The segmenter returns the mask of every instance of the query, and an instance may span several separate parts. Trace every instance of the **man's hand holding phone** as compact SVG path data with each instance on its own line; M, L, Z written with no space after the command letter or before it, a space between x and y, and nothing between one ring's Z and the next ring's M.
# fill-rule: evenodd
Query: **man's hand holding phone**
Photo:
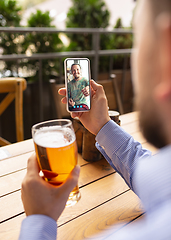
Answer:
M82 123L89 131L95 135L97 135L97 134L102 127L110 120L110 118L108 114L108 103L103 87L95 82L96 81L91 80L90 82L91 90L91 107L90 111L86 112L72 112L71 115L72 118L78 117ZM67 102L66 93L66 89L64 88L62 88L57 92L61 95L66 96L61 100L65 105Z

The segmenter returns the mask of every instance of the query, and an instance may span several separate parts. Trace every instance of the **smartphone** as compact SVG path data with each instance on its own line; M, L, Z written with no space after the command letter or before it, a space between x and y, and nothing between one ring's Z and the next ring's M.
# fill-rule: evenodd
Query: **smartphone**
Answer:
M64 60L65 76L65 81L67 100L67 110L70 112L86 112L90 110L91 106L91 97L90 99L91 94L90 79L91 79L90 72L90 60L87 58L68 58Z

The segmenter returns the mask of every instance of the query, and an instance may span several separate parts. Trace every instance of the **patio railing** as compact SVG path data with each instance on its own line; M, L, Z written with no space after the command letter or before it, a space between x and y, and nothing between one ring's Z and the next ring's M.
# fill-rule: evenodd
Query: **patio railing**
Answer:
M100 34L124 34L133 33L133 30L128 30L118 29L110 30L98 28L70 28L61 30L54 28L40 28L10 27L0 27L0 32L17 33L22 33L22 34L30 32L49 33L74 33L78 34L87 33L92 34L93 43L92 46L92 50L88 51L73 51L67 52L45 53L33 54L29 56L25 54L18 54L4 55L0 55L0 61L12 61L16 60L17 61L25 59L31 60L35 59L39 59L39 87L40 109L40 120L44 119L43 118L43 87L42 64L42 60L47 59L59 59L61 66L61 72L59 72L59 78L62 79L62 70L63 66L62 59L65 57L93 57L93 63L91 67L92 71L92 79L97 80L99 71L98 66L100 56L110 56L109 67L109 74L112 72L113 58L114 55L124 55L123 73L122 84L122 90L121 97L124 92L125 78L125 74L127 63L127 56L131 54L132 49L118 49L104 50L100 50L99 45L100 47Z

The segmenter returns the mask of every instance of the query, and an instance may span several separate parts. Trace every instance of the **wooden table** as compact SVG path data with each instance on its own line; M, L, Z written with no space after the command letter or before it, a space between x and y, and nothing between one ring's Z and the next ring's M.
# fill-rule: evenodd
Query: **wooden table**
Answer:
M81 167L81 171L79 180L79 184L81 195L81 199L75 206L65 209L58 221L58 240L102 239L105 234L105 230L111 227L113 232L121 226L124 227L128 223L132 224L133 221L142 216L142 210L140 202L138 198L128 187L123 180L110 166L105 159L92 163L90 163L82 159L80 154L78 160ZM24 211L20 194L21 183L26 173L26 168L27 160L34 150L32 139L2 147L0 149L0 231L0 239L4 240L11 239L13 240L18 239L22 220L26 217ZM121 126L145 147L155 153L156 149L149 145L142 136L138 128L137 117L137 113L135 112L120 116ZM97 237L93 234L99 234L100 233L102 235Z

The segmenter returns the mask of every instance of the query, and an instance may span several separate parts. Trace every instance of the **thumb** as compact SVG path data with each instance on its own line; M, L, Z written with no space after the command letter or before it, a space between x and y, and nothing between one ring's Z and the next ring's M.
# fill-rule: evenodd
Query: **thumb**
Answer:
M80 167L77 165L71 172L68 177L67 179L61 187L64 192L69 193L73 190L76 185L77 185L80 171Z
M29 158L27 164L27 173L28 175L32 175L36 176L37 175L38 177L40 169L37 161L36 155L34 152Z
M90 81L91 85L92 95L92 99L93 99L99 96L99 97L103 95L105 95L104 89L102 85L100 84L98 84L93 80Z
M91 78L90 82L91 88L95 91L96 91L99 84L98 84L93 80Z
M90 84L92 89L95 91L96 91L102 88L102 85L97 83L93 80L90 80Z

